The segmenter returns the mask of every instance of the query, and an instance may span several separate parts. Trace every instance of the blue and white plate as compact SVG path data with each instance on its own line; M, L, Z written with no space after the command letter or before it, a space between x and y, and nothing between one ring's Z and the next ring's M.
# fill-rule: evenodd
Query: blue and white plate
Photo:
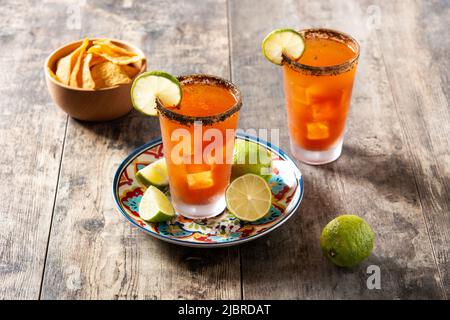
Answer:
M300 171L293 160L278 148L263 140L250 136L238 134L237 139L253 141L271 152L273 161L273 173L269 183L273 194L272 207L268 216L254 222L245 222L241 221L226 210L221 214L212 218L197 220L188 219L182 216L177 216L170 221L161 223L147 223L140 218L138 212L139 203L146 188L137 181L135 177L136 172L145 166L163 157L163 147L161 138L152 141L134 150L119 166L113 180L113 195L118 209L128 221L150 235L162 240L185 246L198 247L219 247L235 245L250 241L260 237L274 230L288 220L298 209L303 196L303 179Z

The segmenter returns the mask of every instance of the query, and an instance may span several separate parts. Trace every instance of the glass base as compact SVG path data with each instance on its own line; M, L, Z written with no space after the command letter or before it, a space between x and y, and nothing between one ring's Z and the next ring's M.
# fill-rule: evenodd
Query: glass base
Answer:
M224 211L226 207L225 195L222 195L218 200L208 204L198 205L189 204L179 201L173 201L173 205L176 212L178 214L191 219L201 219L210 218L218 215Z
M291 147L291 151L295 158L304 163L312 165L319 165L326 164L332 162L336 160L340 157L342 150L343 142L343 138L340 138L333 148L323 151L313 151L304 149L296 145L292 140L290 141Z

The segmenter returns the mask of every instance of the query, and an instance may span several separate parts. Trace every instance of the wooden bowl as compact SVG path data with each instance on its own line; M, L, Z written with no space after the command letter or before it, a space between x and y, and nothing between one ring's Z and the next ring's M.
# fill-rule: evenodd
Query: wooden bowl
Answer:
M46 60L44 68L46 83L51 96L53 100L61 109L72 117L76 119L88 121L106 121L118 118L130 112L132 108L130 93L132 82L111 87L96 90L70 87L58 81L50 74L49 69L55 73L57 61L71 52L76 48L80 46L83 40L79 40L63 46L52 52ZM108 39L113 43L130 51L135 52L144 57L145 56L140 49L132 45L122 41L113 39ZM145 58L140 62L134 65L140 69L139 74L145 71L147 66Z

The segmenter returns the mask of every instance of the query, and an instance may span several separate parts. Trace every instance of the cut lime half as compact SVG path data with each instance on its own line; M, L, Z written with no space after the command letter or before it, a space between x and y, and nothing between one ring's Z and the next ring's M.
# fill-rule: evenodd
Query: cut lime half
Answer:
M303 53L305 46L304 40L301 34L296 31L292 29L276 29L270 33L266 36L262 43L262 51L264 56L271 62L278 65L282 65L283 54L288 56L296 60L300 58Z
M136 173L136 177L138 181L148 187L148 186L152 185L157 187L162 188L168 185L169 181L168 179L167 166L165 159L166 158L162 158L148 165L140 170Z
M131 97L134 108L139 111L147 115L152 116L157 115L156 103L156 99L159 99L165 106L172 107L178 106L181 101L182 93L181 86L177 79L170 74L160 71L150 71L140 74L134 81L131 90Z
M271 202L272 196L270 188L266 181L261 177L254 174L246 174L234 180L229 186L226 191L226 201L228 210L239 219L243 221L255 221L267 215L271 207Z
M139 204L139 214L142 219L148 222L161 222L169 220L176 214L173 207L169 200L164 193L154 186L150 186L145 192Z

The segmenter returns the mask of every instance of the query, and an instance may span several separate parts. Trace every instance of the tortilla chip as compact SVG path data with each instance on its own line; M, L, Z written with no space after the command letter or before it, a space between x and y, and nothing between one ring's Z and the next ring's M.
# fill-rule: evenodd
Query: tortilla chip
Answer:
M60 81L64 84L68 85L70 80L70 73L72 68L71 66L71 62L73 58L75 52L72 52L72 53L58 60L57 64L56 75Z
M81 71L82 61L84 59L87 46L89 45L89 40L86 38L79 49L79 53L76 61L71 72L70 81L69 80L69 85L73 87L82 87Z
M72 69L76 63L81 51L85 50L88 43L88 39L85 39L81 45L68 55L60 59L59 60L57 64L56 75L59 80L64 84L69 85Z
M107 61L106 59L96 54L92 54L92 57L90 63L90 67L92 67L97 64Z
M119 65L117 65L109 61L108 61L97 64L91 68L91 73L92 77L95 83L95 88L103 88L110 87L121 84L125 84L131 82L131 80L128 76Z
M57 62L56 74L50 73L52 77L65 84L76 88L95 89L108 87L128 83L139 73L140 69L136 66L131 64L136 63L144 59L144 57L119 46L106 39L93 40L91 44L88 38L83 40L82 44Z
M122 65L121 67L123 70L128 76L130 79L134 78L139 72L141 70L136 67L131 65Z
M83 61L82 74L82 88L89 89L95 89L95 82L91 74L91 70L90 69L93 56L92 54L87 54Z
M88 53L93 53L102 57L109 61L113 62L113 63L121 65L125 65L138 62L142 60L144 58L138 55L131 56L125 55L120 55L116 52L110 49L107 45L103 44L97 44L89 48Z
M98 40L94 40L93 43L95 45L104 45L110 49L112 51L113 51L119 55L135 56L138 54L137 53L130 51L129 51L124 48L118 46L112 43L110 40L106 39L100 39Z
M59 82L61 82L57 76L56 75L51 68L47 67L48 72L53 79Z

